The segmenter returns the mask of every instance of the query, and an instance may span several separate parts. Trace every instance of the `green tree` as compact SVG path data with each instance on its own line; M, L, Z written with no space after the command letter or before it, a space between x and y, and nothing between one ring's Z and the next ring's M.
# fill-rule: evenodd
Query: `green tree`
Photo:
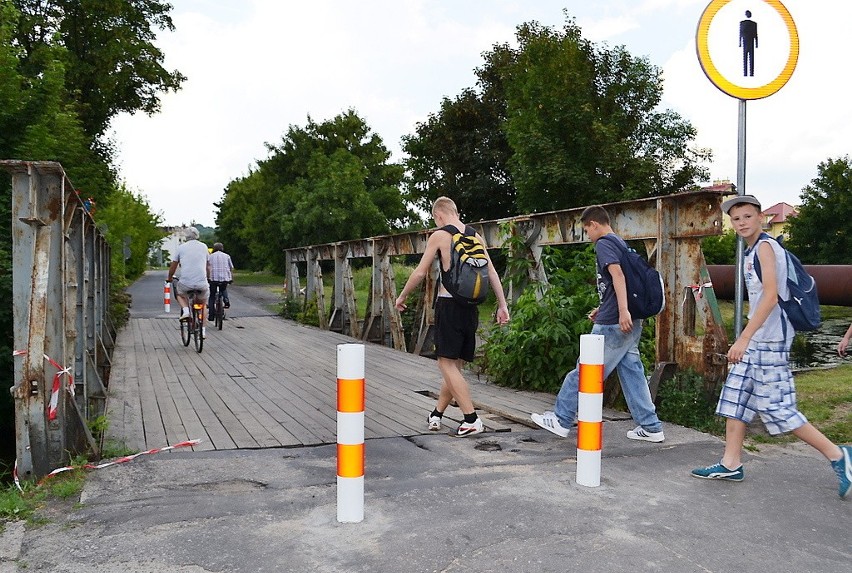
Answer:
M261 270L266 266L261 257L252 257L250 238L247 232L246 215L247 210L255 193L253 187L259 183L259 177L252 172L247 176L235 179L229 182L225 189L223 198L215 206L217 210L216 221L217 237L224 245L226 250L230 255L236 267L254 270Z
M306 127L290 126L279 145L267 145L270 155L246 176L231 181L225 189L225 196L218 204L217 223L221 240L231 245L231 252L244 250L248 257L247 266L253 269L269 267L279 272L284 270L284 249L294 247L361 237L352 233L357 230L371 234L385 233L404 227L414 217L406 206L400 187L403 177L403 167L390 161L390 154L380 138L353 109L319 124L309 117Z
M295 246L326 243L334 241L357 239L389 232L388 222L384 214L372 200L366 184L367 174L366 168L358 158L344 149L338 149L329 156L319 153L314 154L308 166L308 176L288 187L284 195L284 200L291 208L281 212L280 229L285 242Z
M533 22L521 25L517 33L518 48L496 46L501 64L507 103L506 133L514 154L509 162L517 190L518 206L521 211L541 211L674 193L707 178L708 173L700 163L710 158L709 151L688 148L695 136L695 129L672 110L656 111L662 96L661 70L644 59L632 57L624 47L596 46L582 37L581 29L569 18L563 29L558 31Z
M848 264L852 246L852 234L849 223L852 213L852 164L848 155L834 159L830 158L818 165L818 175L801 191L801 204L798 208L798 216L788 219L789 238L785 245L807 264Z
M169 3L154 0L15 0L22 16L18 39L26 53L25 66L32 64L42 46L53 44L55 36L64 48L69 91L80 104L80 115L85 132L95 139L103 134L112 119L117 113L142 111L151 115L160 109L160 93L177 90L186 78L177 71L168 71L163 67L164 53L154 44L157 30L174 30L170 14L172 7ZM32 71L36 72L39 66L36 61Z
M408 173L408 194L414 204L426 213L430 212L432 202L441 195L450 196L456 203L463 218L468 221L491 220L505 217L515 212L515 190L508 169L508 162L511 152L501 125L505 118L505 101L492 90L484 88L481 94L472 89L466 89L454 99L443 98L438 114L430 114L425 122L417 124L416 135L403 137L403 149L408 157L405 162Z
M109 205L97 212L97 219L111 247L112 267L129 281L135 280L143 273L148 264L149 252L166 234L161 230L162 220L160 216L152 214L146 199L122 186L115 192ZM129 256L123 250L128 246Z
M730 265L735 264L736 254L736 246L737 234L732 230L727 230L722 235L705 237L701 241L701 246L705 259L707 265Z

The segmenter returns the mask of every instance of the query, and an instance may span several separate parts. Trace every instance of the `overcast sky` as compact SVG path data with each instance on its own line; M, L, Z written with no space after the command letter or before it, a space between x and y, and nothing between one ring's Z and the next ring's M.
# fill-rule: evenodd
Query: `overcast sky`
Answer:
M228 181L247 174L253 163L267 156L265 142L278 143L290 125L305 126L308 115L319 123L353 107L393 152L393 160L402 160L401 137L414 132L416 124L439 109L441 99L475 86L474 70L495 43L513 42L517 25L533 20L560 28L565 21L564 10L577 21L587 39L612 46L623 45L634 56L643 56L664 70L664 108L674 109L698 129L697 145L713 149L712 178L736 181L738 100L718 90L704 74L696 54L696 29L709 0L358 0L177 0L172 14L176 31L161 33L157 43L165 54L165 66L189 77L181 91L162 96L162 111L156 115L119 116L113 124L121 174L130 188L144 196L168 226L195 222L215 226L216 206ZM852 54L852 3L847 0L782 0L795 23L800 43L799 61L791 78L775 95L747 102L747 192L758 195L766 206L782 201L797 205L802 188L816 176L819 162L849 154L852 146L852 107L849 103L848 57ZM777 10L764 0L722 2L709 30L708 43L713 62L724 78L743 88L767 85L780 75L790 51L789 36ZM747 9L751 10L759 32L754 78L742 78L737 22Z

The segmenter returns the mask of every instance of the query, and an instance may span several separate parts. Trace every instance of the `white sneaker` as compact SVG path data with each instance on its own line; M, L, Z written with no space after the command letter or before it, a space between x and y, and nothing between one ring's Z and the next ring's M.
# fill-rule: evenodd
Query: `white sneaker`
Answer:
M542 414L532 413L531 418L537 425L561 437L568 437L570 430L562 426L559 421L554 412L548 411Z
M205 339L206 339L206 327L202 327L202 338Z
M658 443L663 442L665 438L663 431L655 432L650 432L644 429L640 425L635 428L627 432L627 437L630 439Z
M442 418L437 416L432 416L430 415L428 419L428 429L431 431L440 431L441 427Z
M179 318L180 321L185 321L189 320L190 316L190 313L188 308L184 308L183 310L182 308L181 314Z
M485 430L482 422L480 418L478 418L472 423L462 422L454 435L457 437L461 437L473 435L481 433Z

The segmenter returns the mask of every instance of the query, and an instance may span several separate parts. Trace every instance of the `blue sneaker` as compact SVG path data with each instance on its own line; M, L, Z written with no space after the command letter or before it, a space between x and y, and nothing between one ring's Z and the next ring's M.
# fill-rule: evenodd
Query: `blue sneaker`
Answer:
M731 470L720 463L704 468L699 468L692 470L691 475L696 478L725 480L730 481L742 481L744 478L744 469L742 465L735 469Z
M852 446L840 446L843 456L840 460L830 462L839 479L839 496L845 499L852 491Z

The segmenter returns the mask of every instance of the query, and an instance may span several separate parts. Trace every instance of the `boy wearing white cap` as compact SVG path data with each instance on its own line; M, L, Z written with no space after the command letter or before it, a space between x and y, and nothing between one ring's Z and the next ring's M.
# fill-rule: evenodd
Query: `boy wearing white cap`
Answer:
M722 210L729 215L735 231L746 243L743 268L749 303L748 323L726 355L733 364L722 390L715 414L726 418L725 452L720 462L710 466L693 470L691 475L698 478L742 481L745 475L741 457L747 426L757 413L771 435L791 433L821 452L830 462L839 480L839 496L845 499L852 491L852 447L836 445L811 424L797 409L795 386L788 360L794 329L778 304L779 297L788 299L786 258L782 247L774 240L762 234L763 221L760 202L752 195L740 195L722 202ZM760 280L754 270L755 256L759 259L762 275Z

